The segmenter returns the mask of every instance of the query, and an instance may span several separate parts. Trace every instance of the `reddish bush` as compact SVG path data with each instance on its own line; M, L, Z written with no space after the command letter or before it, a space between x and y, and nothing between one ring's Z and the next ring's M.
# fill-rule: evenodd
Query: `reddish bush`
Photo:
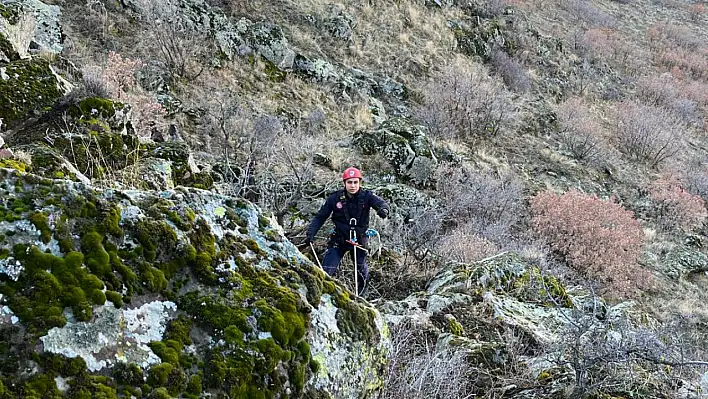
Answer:
M708 216L704 201L699 195L695 195L690 193L684 189L678 180L663 178L653 182L650 186L650 197L659 204L660 209L659 218L659 222L662 228L666 230L673 230L677 229L687 232L701 227Z
M697 21L701 19L704 15L708 14L708 8L705 4L697 3L689 6L689 11L691 14L691 18L693 21Z
M696 79L703 79L708 78L708 47L706 47L703 40L685 27L662 22L654 25L649 29L647 34L654 54L656 55L655 61L667 70L679 70L684 74L692 77Z
M132 108L132 118L133 126L137 134L141 136L150 136L152 128L160 128L165 126L164 118L165 112L162 106L156 101L154 97L143 91L137 83L134 76L137 70L143 65L141 61L124 58L119 53L109 52L105 67L91 66L84 68L83 73L84 77L83 81L85 90L93 95L106 96L130 104Z
M576 33L573 37L574 45L578 54L590 60L605 60L632 73L642 69L644 65L648 63L646 54L642 52L636 44L630 41L618 31L614 29L605 27L589 29L582 34Z
M637 289L645 287L648 273L637 265L637 259L642 250L644 236L642 228L631 212L624 209L612 199L605 201L594 195L590 195L577 191L571 191L562 195L546 192L538 193L531 201L532 222L536 232L549 242L552 249L562 255L571 266L587 277L597 279L609 289L621 295L631 294Z
M679 94L678 81L669 73L664 73L658 76L654 75L642 77L637 81L637 94L644 103L655 106L659 106L671 103L677 99L680 93Z

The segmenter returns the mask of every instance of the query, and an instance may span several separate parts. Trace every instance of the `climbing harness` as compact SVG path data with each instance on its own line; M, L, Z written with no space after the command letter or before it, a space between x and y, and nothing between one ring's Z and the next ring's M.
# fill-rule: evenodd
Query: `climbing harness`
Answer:
M320 269L324 270L322 265L319 260L313 244L314 243L310 242L310 246L313 254L317 263L320 268Z

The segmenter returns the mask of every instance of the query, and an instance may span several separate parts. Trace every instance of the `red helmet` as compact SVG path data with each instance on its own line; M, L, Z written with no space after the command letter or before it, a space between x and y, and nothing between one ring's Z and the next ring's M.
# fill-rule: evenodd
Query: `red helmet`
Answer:
M361 172L356 168L352 167L348 167L344 172L342 176L342 180L345 181L349 179L356 178L363 179Z

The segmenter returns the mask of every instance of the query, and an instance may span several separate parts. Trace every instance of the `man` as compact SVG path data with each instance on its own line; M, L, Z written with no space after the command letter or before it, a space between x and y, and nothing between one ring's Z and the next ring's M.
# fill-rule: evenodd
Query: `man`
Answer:
M389 206L384 200L367 190L361 188L363 179L360 171L353 166L344 171L342 178L345 188L336 192L328 197L310 224L307 234L307 242L314 241L315 236L330 215L335 226L334 230L330 237L327 250L322 263L324 271L331 276L335 274L343 256L349 251L353 251L359 269L357 275L358 290L357 295L363 293L369 275L366 260L367 252L362 248L356 248L350 240L352 233L356 234L357 244L365 247L369 238L364 234L368 228L370 208L374 208L380 218L387 218L390 212Z

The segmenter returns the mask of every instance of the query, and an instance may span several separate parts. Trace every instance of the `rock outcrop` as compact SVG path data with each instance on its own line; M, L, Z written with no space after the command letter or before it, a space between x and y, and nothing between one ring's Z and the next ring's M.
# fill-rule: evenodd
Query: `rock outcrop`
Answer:
M372 130L356 133L353 140L354 145L358 147L362 153L366 155L381 154L391 165L396 175L401 181L423 187L434 183L433 175L438 161L432 144L427 134L428 128L407 118L391 118Z
M18 397L21 388L27 397L51 397L62 391L69 395L112 398L119 394L138 397L195 397L224 393L234 397L319 397L360 398L381 385L388 344L387 328L378 312L346 291L317 268L284 238L282 229L248 202L192 188L155 192L132 190L99 190L75 181L45 178L0 167L0 330L2 375L0 397Z
M380 308L391 326L405 325L407 329L422 332L436 341L435 351L448 358L463 357L469 374L479 373L480 377L461 390L467 394L483 394L493 390L515 398L554 397L581 397L589 385L589 379L595 379L595 392L604 392L598 381L622 381L624 389L617 391L610 382L607 394L618 395L636 388L626 382L633 380L627 376L640 370L646 378L642 383L651 392L669 391L665 381L650 372L654 366L643 361L650 358L660 359L670 353L666 346L639 325L640 313L632 302L620 303L610 307L600 299L578 288L568 289L554 277L545 275L514 253L507 252L470 264L448 263L430 283L426 291L413 294L404 300L384 303ZM618 361L626 362L627 368L614 368L611 376L603 365ZM508 385L498 385L506 378L504 370L517 370ZM530 381L524 382L520 375L529 376ZM522 351L512 345L523 345Z

